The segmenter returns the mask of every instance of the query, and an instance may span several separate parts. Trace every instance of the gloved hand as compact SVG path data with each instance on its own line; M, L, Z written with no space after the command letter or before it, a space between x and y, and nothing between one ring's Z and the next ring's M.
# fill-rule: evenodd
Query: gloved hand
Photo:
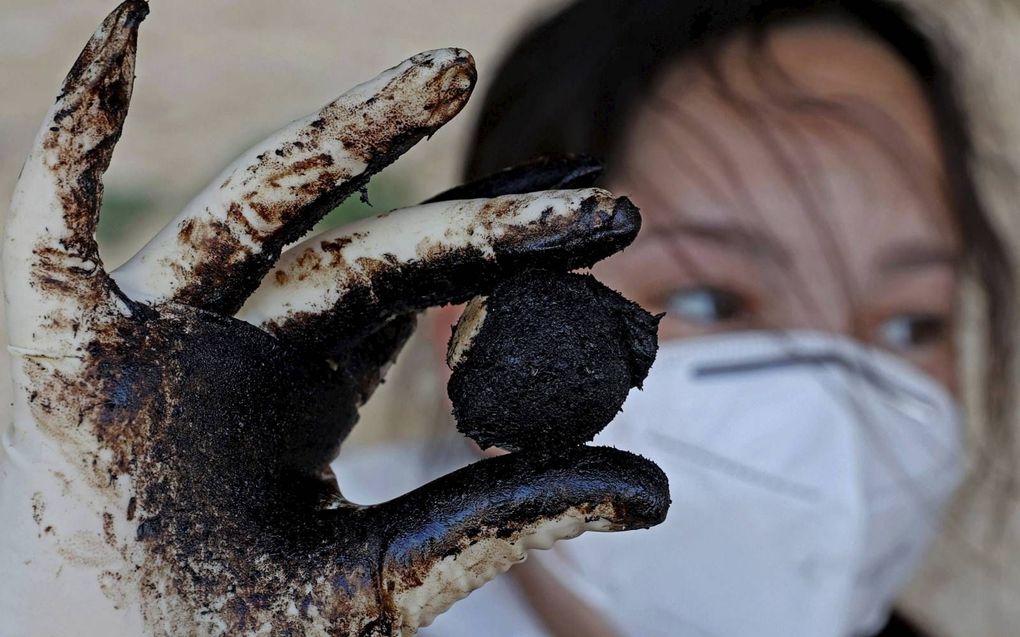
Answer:
M461 110L476 77L469 54L456 48L420 54L347 93L309 118L291 125L241 157L120 271L105 272L93 237L102 195L101 178L119 136L131 95L137 28L149 9L143 0L127 0L106 19L68 75L20 177L7 222L3 261L15 395L12 422L4 426L0 459L0 635L407 635L535 548L587 530L622 530L661 522L667 505L664 478L653 464L620 450L581 447L552 456L524 453L484 460L380 506L359 506L344 499L328 466L364 404L411 330L414 311L483 293L502 277L528 266L571 268L588 265L628 244L640 224L634 207L599 190L559 191L426 205L367 220L281 251L344 197L364 187L371 175Z

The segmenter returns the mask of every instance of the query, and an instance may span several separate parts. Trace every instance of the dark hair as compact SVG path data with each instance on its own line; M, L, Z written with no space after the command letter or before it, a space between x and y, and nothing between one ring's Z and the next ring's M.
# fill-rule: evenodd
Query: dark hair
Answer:
M940 58L927 38L915 28L902 9L882 1L841 2L830 0L579 0L559 11L524 34L504 59L487 94L466 163L465 177L472 179L544 154L587 154L603 159L610 171L627 126L661 72L684 55L709 53L730 35L745 29L759 35L776 24L804 17L848 19L892 47L920 79L939 128L942 154L964 247L964 269L982 291L986 328L983 343L983 433L979 453L982 457L974 478L997 477L984 483L1009 496L1014 483L1011 394L1013 386L1015 292L1011 258L982 205L971 174L971 146L967 125L954 91L950 60Z

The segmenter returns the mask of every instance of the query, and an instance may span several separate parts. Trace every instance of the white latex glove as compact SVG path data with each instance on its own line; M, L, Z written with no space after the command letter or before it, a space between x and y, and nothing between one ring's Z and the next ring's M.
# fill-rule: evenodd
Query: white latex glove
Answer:
M616 449L578 448L550 458L526 452L485 460L380 506L362 507L345 501L328 467L365 401L412 328L414 311L484 293L501 277L530 264L564 269L588 265L629 243L640 224L634 207L599 190L549 192L421 206L368 220L281 251L377 171L461 110L476 77L469 54L453 48L418 55L349 92L307 119L294 123L239 158L119 272L105 272L94 239L105 171L125 118L132 89L137 28L149 9L143 0L127 0L106 19L71 70L25 164L7 220L3 264L14 386L13 421L3 426L0 459L0 634L5 636L270 635L407 635L523 556L526 549L589 530L616 530L653 525L665 516L665 479L653 464Z

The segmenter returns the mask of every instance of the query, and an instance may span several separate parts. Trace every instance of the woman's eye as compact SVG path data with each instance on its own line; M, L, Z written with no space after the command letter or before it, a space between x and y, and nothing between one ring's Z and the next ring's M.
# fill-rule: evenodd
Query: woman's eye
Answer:
M677 290L668 296L666 309L668 313L679 319L699 324L708 325L730 321L743 317L746 313L747 308L744 299L738 294L722 289L710 286L697 286Z
M895 349L908 349L922 347L938 342L945 336L947 329L947 321L942 317L935 315L918 314L896 316L882 324L879 329L879 338L885 346Z

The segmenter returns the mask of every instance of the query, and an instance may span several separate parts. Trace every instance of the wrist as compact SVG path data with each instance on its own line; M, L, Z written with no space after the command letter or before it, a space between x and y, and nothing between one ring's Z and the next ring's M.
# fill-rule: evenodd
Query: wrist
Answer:
M131 601L134 588L130 581L137 569L136 523L127 519L130 480L126 474L110 481L110 488L101 491L95 487L93 463L88 452L74 457L61 448L59 437L74 438L75 429L56 428L52 435L44 431L34 413L38 408L21 391L15 393L13 416L0 435L0 517L4 522L4 535L0 547L0 612L3 634L39 636L81 634L127 635L144 633L138 604Z

